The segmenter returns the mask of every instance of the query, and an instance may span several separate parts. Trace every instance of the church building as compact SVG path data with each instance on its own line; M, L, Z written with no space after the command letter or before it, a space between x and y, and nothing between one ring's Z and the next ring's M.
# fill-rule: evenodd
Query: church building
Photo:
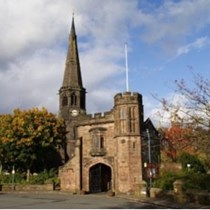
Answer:
M117 93L114 97L113 102L113 106L110 110L103 113L88 114L86 108L86 90L83 86L77 43L77 37L75 27L74 19L73 17L69 40L63 82L59 92L59 108L60 116L65 120L66 128L66 133L65 162L59 169L59 176L61 183L61 190L76 193L84 192L93 193L111 191L118 193L134 193L142 180L147 181L148 177L153 178L157 173L160 160L160 153L158 133L150 119L144 120L144 108L142 99L142 95L136 92L129 92ZM156 145L154 150L152 144Z

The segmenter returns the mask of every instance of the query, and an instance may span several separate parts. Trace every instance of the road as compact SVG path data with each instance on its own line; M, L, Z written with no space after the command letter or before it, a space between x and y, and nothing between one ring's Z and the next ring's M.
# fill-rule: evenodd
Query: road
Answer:
M51 192L47 193L43 192L34 192L36 193L28 192L17 192L5 193L1 192L0 197L0 208L3 209L61 209L111 209L109 208L116 209L138 209L142 208L144 209L161 208L153 204L139 202L131 200L124 198L114 197L110 197L105 194L100 194L78 195L71 195L67 193L61 193Z

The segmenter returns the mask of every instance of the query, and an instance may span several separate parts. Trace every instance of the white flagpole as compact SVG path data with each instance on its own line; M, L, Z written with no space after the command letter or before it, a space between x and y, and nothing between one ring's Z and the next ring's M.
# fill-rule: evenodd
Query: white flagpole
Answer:
M128 74L128 62L127 49L127 43L125 43L125 60L126 74L126 92L130 91L129 90Z

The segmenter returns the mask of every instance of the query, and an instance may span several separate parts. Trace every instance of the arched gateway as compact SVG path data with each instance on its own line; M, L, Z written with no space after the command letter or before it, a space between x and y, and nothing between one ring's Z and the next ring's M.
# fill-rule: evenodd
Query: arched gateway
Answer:
M110 190L111 184L111 168L108 166L104 164L100 163L97 164L92 166L89 170L89 189L90 193L106 192L106 191Z

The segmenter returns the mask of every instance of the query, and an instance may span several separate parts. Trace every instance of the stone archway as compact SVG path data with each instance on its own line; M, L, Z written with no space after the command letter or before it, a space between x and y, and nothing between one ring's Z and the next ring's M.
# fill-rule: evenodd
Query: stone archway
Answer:
M92 193L106 192L110 190L111 184L112 175L111 172L111 168L105 164L99 163L94 165L89 169L89 192Z

